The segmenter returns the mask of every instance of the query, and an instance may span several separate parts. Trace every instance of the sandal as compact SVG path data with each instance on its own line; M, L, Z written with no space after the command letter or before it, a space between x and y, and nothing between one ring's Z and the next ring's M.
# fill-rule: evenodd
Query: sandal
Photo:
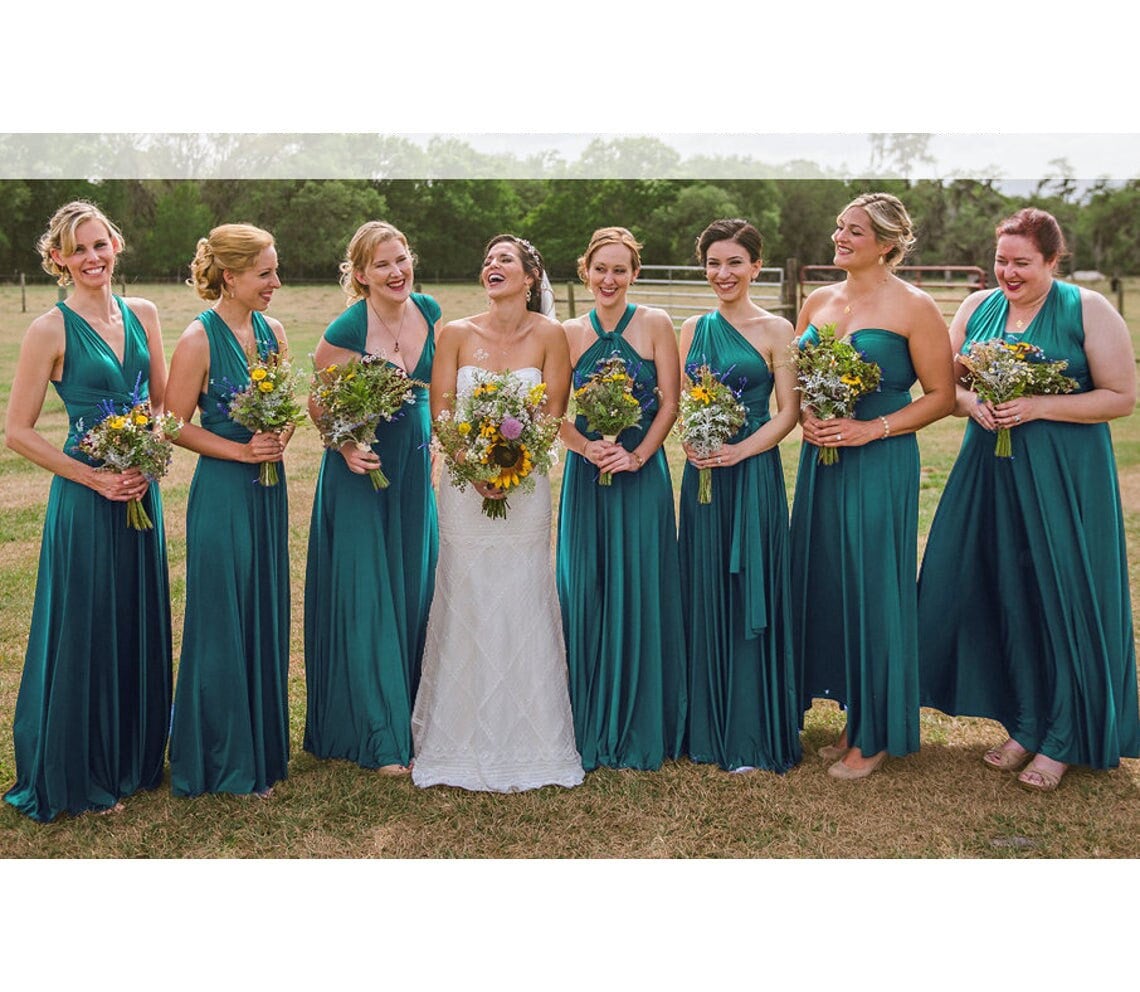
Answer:
M983 757L983 761L986 767L999 771L1016 771L1024 765L1033 757L1032 752L1023 748L1010 738L1002 746L991 748L986 751Z
M1022 787L1034 792L1051 792L1057 789L1061 781L1064 771L1059 774L1039 767L1031 766L1018 775L1017 781ZM1036 776L1036 781L1028 776Z

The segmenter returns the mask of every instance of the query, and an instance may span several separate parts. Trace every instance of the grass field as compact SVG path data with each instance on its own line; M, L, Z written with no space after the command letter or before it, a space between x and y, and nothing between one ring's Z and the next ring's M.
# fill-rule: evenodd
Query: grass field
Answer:
M1140 855L1140 761L1126 759L1118 770L1096 773L1074 768L1055 796L1030 795L1010 777L986 772L979 761L985 748L1003 737L997 725L922 711L923 750L854 785L833 783L813 752L841 729L844 718L834 706L818 702L805 719L805 761L786 775L729 776L711 767L677 761L654 773L595 771L574 791L552 788L507 797L446 789L417 790L408 780L384 778L343 762L318 762L301 750L304 702L302 619L306 537L320 450L314 430L300 429L288 454L293 613L290 697L293 756L290 777L267 803L222 796L177 801L164 789L131 797L119 816L66 818L40 826L0 803L0 854L10 858L409 858L1134 858ZM11 728L31 609L48 474L5 449L0 452L0 790L14 782ZM280 289L270 312L285 323L294 356L303 360L344 301L337 286ZM196 456L179 448L164 488L177 660L184 596L186 498ZM28 321L56 301L54 286L29 287L26 313L17 287L0 286L0 407L5 408L19 342ZM1140 556L1140 418L1132 417L1113 425L1129 539L1134 600ZM961 437L962 422L950 418L923 431L920 537L925 534ZM164 324L168 357L180 332L203 304L182 285L144 285L129 290L157 302ZM423 287L439 299L446 319L483 309L483 294L473 286ZM61 443L67 427L62 405L51 392L39 426L49 438ZM799 431L781 446L790 494L793 490ZM1140 314L1139 280L1126 296L1125 313ZM682 460L672 442L669 453L676 474Z

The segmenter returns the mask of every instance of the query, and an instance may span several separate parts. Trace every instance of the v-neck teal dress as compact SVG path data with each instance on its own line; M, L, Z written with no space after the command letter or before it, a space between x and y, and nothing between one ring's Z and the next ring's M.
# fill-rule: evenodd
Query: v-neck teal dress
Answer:
M259 465L200 456L191 485L187 508L186 610L169 748L173 794L191 797L205 792L262 793L287 776L289 749L287 685L290 645L290 601L287 491L284 464L278 462L279 484L267 487L258 483ZM201 427L242 444L253 434L229 418L228 405L233 393L249 385L248 362L231 330L212 308L199 315L210 345L209 388L199 398ZM252 313L256 345L262 359L277 348L276 338L262 314Z
M126 503L111 501L80 484L57 476L52 479L45 517L30 632L13 724L17 781L3 798L32 819L46 823L60 814L108 809L138 790L159 787L163 773L171 690L171 634L167 558L159 487L153 483L141 503L155 526L139 532L127 526ZM97 464L76 447L83 434L107 415L100 405L109 400L119 410L148 395L150 360L145 329L122 299L116 297L126 334L122 362L89 323L61 302L65 331L65 356L60 380L53 384L67 411L70 427L63 450L80 461Z
M719 764L726 771L747 766L783 773L799 762L802 752L799 734L799 712L792 647L789 590L788 506L779 449L775 447L733 465L713 470L711 503L697 503L699 473L690 463L685 464L680 503L679 540L684 624L689 666L688 754L693 761ZM685 361L686 369L706 364L737 393L747 412L746 423L729 442L738 443L768 423L774 379L765 359L717 310L700 317Z
M560 500L556 574L567 653L570 693L577 745L586 771L599 766L654 769L683 751L686 701L685 666L676 528L672 484L664 450L659 448L638 471L613 473L611 486L599 486L597 468L580 454L568 452ZM617 353L635 381L634 394L642 408L640 424L623 430L617 441L629 451L637 447L659 410L656 363L640 356L621 334L638 309L631 304L613 332L603 331L593 310L589 315L597 337L575 365L573 387L581 387L602 361ZM588 439L601 436L587 431L585 416L578 416L575 425Z
M351 473L338 451L324 451L311 517L306 575L304 632L307 704L304 749L318 757L347 759L367 768L409 764L412 758L411 714L420 675L427 620L433 592L439 541L435 497L431 482L431 419L427 388L415 388L415 404L404 406L395 420L378 424L373 447L391 484L376 492L368 476ZM363 355L367 336L367 302L361 299L330 324L323 337L331 344ZM411 298L429 326L428 337L410 377L428 382L434 353L434 327L440 317L439 305L431 297L413 293Z
M847 710L847 741L868 757L884 750L896 757L919 750L917 610L917 539L920 460L914 433L877 440L863 446L839 448L839 461L831 466L818 463L819 448L805 443L801 450L791 522L793 610L797 659L803 679L803 708L810 708L813 698L832 698ZM882 369L880 389L859 399L853 417L864 420L888 415L908 405L917 378L906 338L890 330L867 328L850 335L853 346ZM816 329L810 326L800 341L818 341Z
M1118 766L1120 757L1140 757L1140 723L1125 531L1109 424L1036 420L1011 429L1012 459L994 456L995 435L970 421L937 510L926 547L919 588L921 702L950 714L994 718L1022 747L1062 762L1100 769ZM1094 388L1085 351L1080 288L1055 281L1046 302L1020 338L1043 349L1047 361L1068 360L1067 375L1076 379L1082 392ZM997 289L979 305L967 323L964 351L974 342L1004 336L1009 303Z

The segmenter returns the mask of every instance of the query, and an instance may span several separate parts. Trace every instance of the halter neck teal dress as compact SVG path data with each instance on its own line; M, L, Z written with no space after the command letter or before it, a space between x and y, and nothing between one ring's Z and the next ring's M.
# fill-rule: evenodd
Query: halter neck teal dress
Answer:
M995 719L1022 747L1062 762L1101 769L1118 766L1120 757L1140 757L1140 724L1125 532L1109 424L1036 420L1011 429L1012 459L994 457L995 435L970 421L932 523L919 585L922 702L946 713ZM1080 288L1056 280L1042 308L1019 338L1042 348L1048 361L1065 359L1082 392L1094 388L1085 354ZM980 304L967 323L965 346L1004 335L1009 303L998 289Z
M186 797L213 791L240 794L264 792L286 776L289 751L287 692L290 620L287 490L284 463L278 463L279 484L267 487L258 483L259 466L200 455L189 493L187 512L186 612L174 704L170 751L172 793ZM199 401L202 428L243 444L252 436L249 430L229 419L229 398L249 384L248 362L231 330L214 310L208 309L199 315L210 346L209 384ZM277 348L277 339L262 314L252 313L256 346L262 359Z
M689 663L688 753L694 762L716 763L726 770L753 767L783 773L801 760L798 699L792 650L789 587L788 505L778 446L735 464L712 470L712 503L698 504L698 472L690 463L685 464L680 501L679 542L685 636ZM769 404L775 381L764 358L717 310L700 317L685 362L686 368L707 364L732 388L748 411L746 423L730 441L736 444L770 420Z
M320 758L343 758L367 768L409 764L412 758L411 714L419 679L438 551L438 528L430 458L431 420L427 388L415 388L415 404L404 406L395 421L379 423L372 448L379 456L390 487L376 492L368 476L351 473L338 451L324 451L311 516L306 574L304 631L307 706L303 749ZM363 355L367 332L367 301L358 301L330 324L323 337L331 344ZM428 382L434 353L434 326L441 316L438 304L431 297L413 293L411 299L428 324L428 337L410 377Z
M158 788L162 780L171 693L171 636L168 576L161 497L153 483L142 501L154 529L140 532L127 527L126 503L110 501L81 484L57 476L52 479L45 517L30 631L13 724L17 781L3 798L30 818L46 823L60 814L108 809L137 790ZM65 357L60 381L53 384L67 411L70 427L63 450L76 459L96 464L76 447L84 432L106 416L99 405L109 399L118 410L148 395L150 359L145 329L122 299L115 297L125 328L124 356L121 363L104 339L79 315L60 302L65 327Z
M614 473L611 487L599 486L597 468L581 455L568 451L560 498L556 574L567 653L570 695L577 745L586 771L600 766L653 769L682 753L686 704L685 667L673 489L664 449L659 448L638 471ZM638 309L631 303L614 331L603 331L594 311L589 314L597 339L581 356L573 372L574 389L585 383L601 361L617 353L635 380L634 393L642 408L640 424L622 431L617 441L629 451L637 447L659 410L656 363L640 356L621 334ZM575 425L588 439L601 437L586 430L586 417L578 415Z
M810 708L813 697L834 699L847 710L847 741L868 757L884 750L896 757L919 750L917 610L917 539L920 460L916 436L912 433L874 441L861 447L841 447L837 464L820 465L817 447L805 443L801 450L791 521L793 610L797 661L802 675L804 710ZM872 420L899 410L911 401L910 391L917 380L906 337L885 329L865 328L851 334L852 345L881 368L881 388L857 401L854 419ZM809 326L800 342L818 341L817 329Z

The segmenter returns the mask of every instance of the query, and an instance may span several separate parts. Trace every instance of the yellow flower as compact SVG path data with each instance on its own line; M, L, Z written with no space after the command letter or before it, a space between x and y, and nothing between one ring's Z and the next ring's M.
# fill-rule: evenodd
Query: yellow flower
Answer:
M696 385L691 390L690 395L693 400L702 402L707 405L711 402L711 396L709 392L704 386Z
M126 416L116 415L109 418L109 425L112 430L122 430L127 424Z
M841 378L841 382L847 385L858 387L862 385L862 379L858 376L843 375Z
M150 419L143 413L136 413L133 417L134 423L139 426L146 426Z
M256 382L259 382L265 379L268 373L264 368L254 368L251 373L251 379Z
M273 382L266 380L258 382L258 388L261 392L266 393L272 392L275 388Z
M466 436L470 433L472 426L469 422L462 422L457 425L457 430L460 435Z
M531 406L538 406L542 401L545 395L546 385L544 382L540 382L531 388L528 394L528 404Z

